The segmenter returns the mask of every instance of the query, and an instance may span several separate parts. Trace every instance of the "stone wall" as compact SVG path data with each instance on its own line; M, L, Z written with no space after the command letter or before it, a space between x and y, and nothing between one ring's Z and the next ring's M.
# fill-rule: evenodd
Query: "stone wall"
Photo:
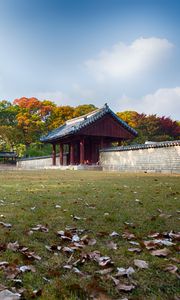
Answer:
M51 156L48 156L44 157L40 157L28 158L22 159L18 161L17 162L17 168L26 169L42 169L53 166L52 165L52 158ZM58 157L57 159L57 164L58 162Z
M142 145L127 147L119 147L107 149L100 150L100 163L104 171L105 170L123 171L132 172L150 172L173 173L180 173L180 140L175 142L170 142L158 143L154 145Z

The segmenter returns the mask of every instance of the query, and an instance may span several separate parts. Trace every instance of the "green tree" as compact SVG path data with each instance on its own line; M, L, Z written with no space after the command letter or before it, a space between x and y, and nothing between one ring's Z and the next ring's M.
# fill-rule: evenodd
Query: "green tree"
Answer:
M83 104L85 105L80 105L76 107L75 106L73 117L78 117L89 113L97 109L97 107L96 107L92 104Z

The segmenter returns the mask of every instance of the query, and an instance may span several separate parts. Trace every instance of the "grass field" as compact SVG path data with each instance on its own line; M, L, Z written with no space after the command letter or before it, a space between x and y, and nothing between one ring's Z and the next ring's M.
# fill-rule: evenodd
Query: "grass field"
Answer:
M22 299L41 299L45 300L58 299L92 299L97 300L120 299L180 299L180 291L178 267L179 238L178 229L180 217L180 176L173 176L142 174L128 174L80 171L53 171L0 172L0 291L7 289L21 294ZM139 266L135 263L136 259L145 261L147 265ZM159 252L155 250L165 249Z

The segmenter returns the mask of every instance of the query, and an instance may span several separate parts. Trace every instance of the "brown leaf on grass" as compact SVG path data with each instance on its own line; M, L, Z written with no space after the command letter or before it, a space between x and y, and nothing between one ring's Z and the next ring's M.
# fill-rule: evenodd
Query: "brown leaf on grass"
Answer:
M140 253L142 250L143 249L137 248L128 248L128 251L133 252Z
M38 297L42 295L42 289L37 289L32 292L33 296L34 297Z
M16 300L20 299L21 295L22 294L17 293L13 293L7 289L6 289L0 292L0 300Z
M168 219L172 217L172 215L169 215L165 213L162 213L158 216L162 218Z
M53 251L60 251L62 248L62 246L57 245L53 245L49 246L45 245L45 247L48 251L52 252Z
M168 259L178 264L180 264L180 259L173 257L172 257Z
M96 239L92 239L94 238L88 240L88 245L91 246L95 245L96 243Z
M83 277L87 277L88 275L79 270L77 267L73 267L72 270L74 273Z
M100 257L98 260L99 266L104 267L109 265L113 265L114 264L111 259L111 258L107 256L102 256L104 257Z
M31 259L41 260L41 257L35 254L34 252L26 250L25 251L23 250L18 251L23 254L26 258ZM26 247L25 249L27 249Z
M85 259L85 257L88 258L93 261L97 262L101 267L110 266L114 264L114 262L112 262L111 258L107 256L101 256L101 255L99 251L92 251L94 252L89 252L87 255L87 256L88 257L84 256Z
M164 271L171 272L169 273L175 274L177 272L178 268L177 266L173 265L169 265L165 267L164 270Z
M126 269L124 268L117 268L118 272L115 276L117 277L121 276L125 276L129 277L130 276L134 273L135 273L135 270L131 267L130 267Z
M18 241L12 243L11 242L7 244L7 249L14 251L14 252L18 250L19 249L19 245Z
M143 242L146 248L146 249L150 250L152 249L156 249L158 245L159 247L160 245L169 246L173 246L174 244L174 243L167 239L153 239L155 240L145 241Z
M31 271L31 272L35 273L36 271L35 267L31 265L27 265L27 267L25 264L24 266L20 266L19 269L22 273Z
M135 259L134 261L134 265L141 269L147 269L149 267L147 262L143 260L141 260Z
M9 265L9 263L5 261L0 261L0 269L4 267L5 266Z
M107 243L107 247L110 249L115 250L117 250L117 244L112 241L108 241Z
M73 253L74 251L72 248L68 247L64 247L63 246L62 251L68 253Z
M108 235L111 237L116 237L120 235L115 231L114 231L110 234Z
M37 225L35 225L37 226L30 229L33 231L37 231L44 232L48 232L49 231L47 227L43 225L39 224Z
M135 286L132 284L124 284L118 283L120 284L116 285L116 287L119 291L130 292L134 289L135 289Z
M79 242L80 241L80 237L76 234L75 233L72 237L72 242Z
M113 270L113 268L108 268L94 272L101 275L106 275L112 272Z
M9 279L14 279L20 272L19 267L18 269L16 265L8 265L4 270L6 278Z
M141 244L139 242L131 241L128 242L132 245L140 246L139 245Z
M124 222L124 224L128 227L135 228L136 227L134 223L130 222Z
M97 241L95 240L97 239L91 238L87 235L85 235L81 238L81 242L82 242L86 245L92 246L96 244Z
M178 241L180 241L180 232L174 232L172 231L168 234L171 239Z
M171 252L169 249L165 248L157 250L150 251L152 252L150 253L154 256L164 257L168 256Z
M72 218L77 221L80 220L86 220L86 218L75 216L77 215L71 215Z
M150 238L156 238L160 236L161 234L159 232L155 232L150 234L147 236Z
M4 244L0 244L0 251L5 251L6 249L7 248L5 242Z
M6 289L7 289L7 287L1 284L0 285L0 291L2 291Z
M8 223L0 222L0 226L1 225L6 228L11 228L12 226L12 224Z
M149 240L151 241L143 241L144 246L145 244L146 249L150 250L155 249L156 249L157 245L157 242L156 244L154 240Z
M135 239L135 235L128 230L125 230L123 234L122 235L123 238L129 240L133 239L134 237Z

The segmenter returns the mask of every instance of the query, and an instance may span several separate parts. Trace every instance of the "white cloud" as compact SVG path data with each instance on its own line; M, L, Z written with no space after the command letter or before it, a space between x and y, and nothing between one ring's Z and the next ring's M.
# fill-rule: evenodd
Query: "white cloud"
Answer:
M145 70L148 70L156 65L161 62L164 57L166 57L169 52L173 47L173 44L166 39L162 39L154 37L148 38L143 38L141 37L132 42L129 46L121 42L113 46L111 50L105 50L100 53L97 59L91 59L85 62L86 66L93 74L97 80L103 80L107 78L116 78L121 79L130 78Z
M84 99L85 100L93 99L95 97L94 92L92 89L88 89L83 87L76 83L74 83L73 86L73 90L78 96L79 97Z
M144 96L140 99L134 99L127 97L124 94L120 101L118 101L120 110L135 110L141 113L143 112L147 114L156 114L160 116L169 116L174 119L179 120L180 120L180 87L177 87L173 88L163 88L159 89L153 93L152 94L148 94Z
M52 92L45 92L35 93L35 96L40 100L49 100L53 101L57 104L60 105L70 105L70 104L72 101L72 99L67 95L61 91L54 91Z

